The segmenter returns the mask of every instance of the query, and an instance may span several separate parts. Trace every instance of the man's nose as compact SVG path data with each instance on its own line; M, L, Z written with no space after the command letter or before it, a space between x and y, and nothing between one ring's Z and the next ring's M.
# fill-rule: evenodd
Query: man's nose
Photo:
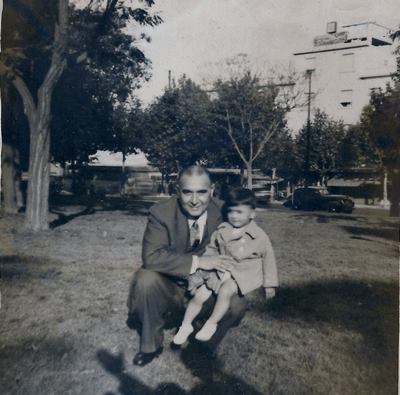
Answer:
M196 193L194 193L193 195L192 193L191 202L193 204L197 204L198 202L198 197Z

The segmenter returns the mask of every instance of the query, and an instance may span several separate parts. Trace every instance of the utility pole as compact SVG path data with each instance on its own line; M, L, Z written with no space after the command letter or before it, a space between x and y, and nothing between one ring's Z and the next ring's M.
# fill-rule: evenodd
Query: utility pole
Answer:
M168 70L168 88L171 89L171 70Z
M307 69L306 71L306 75L308 78L308 94L307 109L307 113L306 146L306 159L305 163L306 179L306 186L310 185L309 184L310 178L310 148L311 126L311 97L312 93L311 89L312 73L315 69Z

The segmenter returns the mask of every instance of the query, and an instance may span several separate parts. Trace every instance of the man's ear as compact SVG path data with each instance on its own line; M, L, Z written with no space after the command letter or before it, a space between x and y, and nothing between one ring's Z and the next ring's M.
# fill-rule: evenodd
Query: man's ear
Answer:
M251 215L250 213L250 218L253 220L256 216L256 211L254 210L253 209Z
M214 196L215 186L216 185L212 183L210 187L211 192L211 196Z

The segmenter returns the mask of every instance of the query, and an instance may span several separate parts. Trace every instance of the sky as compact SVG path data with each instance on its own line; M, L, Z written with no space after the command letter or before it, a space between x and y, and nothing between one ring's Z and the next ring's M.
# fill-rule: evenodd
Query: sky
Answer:
M400 24L400 0L160 0L156 1L156 6L152 8L165 20L161 25L146 30L153 40L149 43L142 43L141 47L152 63L152 79L142 87L138 96L147 104L155 97L161 94L168 81L168 70L172 71L172 76L177 79L183 74L202 84L206 84L222 74L227 60L239 54L246 54L248 63L254 71L267 75L267 70L288 67L293 52L311 47L314 35L324 34L326 30L326 22L337 21L339 25L370 21L374 21L390 28L397 28Z
M146 105L156 98L168 84L168 69L177 80L183 73L204 86L226 71L226 60L245 53L248 64L255 72L267 75L270 69L280 70L288 66L294 52L311 48L314 36L326 33L326 22L336 21L341 25L368 21L372 21L394 29L400 25L400 0L155 0L156 4L151 10L159 13L164 22L158 26L144 29L152 38L150 43L142 42L141 47L152 63L152 79L139 90L139 96ZM127 166L143 165L147 162L143 154L128 156ZM99 158L102 163L119 164L121 160L120 156L101 153ZM136 35L141 31L134 25L131 32Z

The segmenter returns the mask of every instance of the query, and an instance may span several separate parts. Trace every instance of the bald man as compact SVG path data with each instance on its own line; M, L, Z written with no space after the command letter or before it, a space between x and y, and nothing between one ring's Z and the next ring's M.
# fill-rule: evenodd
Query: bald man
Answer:
M133 359L133 363L138 366L143 366L149 363L163 351L163 340L164 316L166 312L183 308L188 276L198 269L211 270L229 270L232 258L227 256L209 257L202 257L211 235L222 221L221 202L213 199L213 188L208 171L201 166L192 166L183 170L178 177L177 195L170 198L151 207L143 240L142 253L143 266L136 272L131 287L128 302L130 313L136 313L141 324L140 350ZM232 298L230 312L220 324L219 329L207 344L211 356L229 328L240 321L246 311L246 303L243 297L234 294Z

